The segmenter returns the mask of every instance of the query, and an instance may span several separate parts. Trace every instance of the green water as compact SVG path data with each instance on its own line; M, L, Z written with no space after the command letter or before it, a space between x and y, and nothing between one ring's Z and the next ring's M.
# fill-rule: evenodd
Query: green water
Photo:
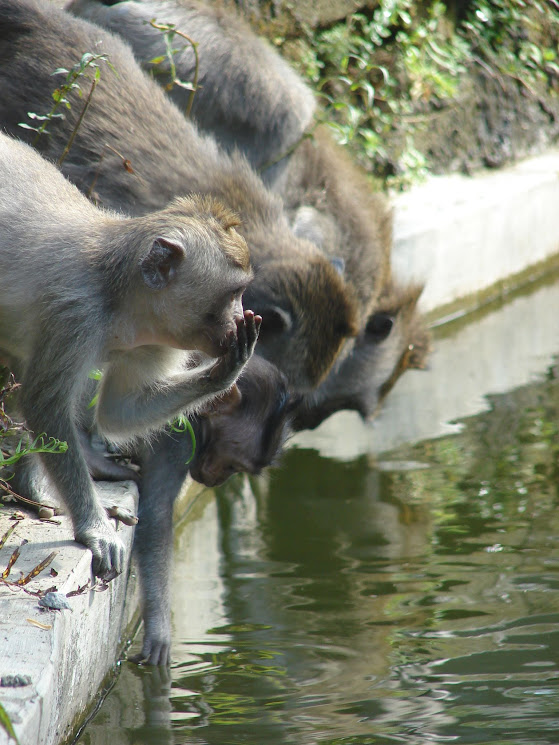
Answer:
M463 419L455 434L400 447L379 457L365 453L344 463L299 446L287 452L282 466L263 481L240 479L217 494L204 493L196 518L177 535L177 564L174 577L174 646L170 680L160 671L123 664L117 684L80 739L80 744L272 745L276 743L356 745L451 743L455 744L528 745L559 743L559 520L557 485L559 481L559 370L550 363L526 385L484 399L484 412Z

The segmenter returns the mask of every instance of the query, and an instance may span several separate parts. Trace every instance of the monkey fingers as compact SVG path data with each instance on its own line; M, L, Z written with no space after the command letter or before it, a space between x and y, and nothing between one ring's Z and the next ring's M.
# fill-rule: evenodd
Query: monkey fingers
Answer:
M83 530L76 534L76 540L91 550L92 554L92 566L93 574L101 578L111 579L122 572L124 564L124 545L109 522L99 522L93 527Z
M246 355L245 360L248 360L252 355L258 338L262 320L262 316L256 314L250 310L244 310L244 322L246 337Z
M153 666L168 666L170 663L170 639L162 640L151 638L145 638L145 639L140 653L129 658L131 662Z
M243 316L236 319L236 333L228 337L228 347L226 353L217 360L209 374L211 380L216 381L222 380L225 388L228 384L233 383L252 354L257 340L262 318L251 310L245 310Z

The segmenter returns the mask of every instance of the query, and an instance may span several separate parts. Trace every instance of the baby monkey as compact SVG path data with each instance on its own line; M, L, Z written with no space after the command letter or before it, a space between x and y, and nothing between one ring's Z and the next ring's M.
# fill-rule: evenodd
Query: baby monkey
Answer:
M216 200L210 197L176 198L165 210L130 219L95 207L50 164L27 145L0 134L0 358L8 359L21 385L19 407L28 427L37 435L44 433L68 443L66 454L44 454L41 462L70 512L76 539L92 550L94 574L102 576L122 570L123 546L99 501L79 444L77 425L84 388L92 368L104 369L96 410L97 427L110 440L122 442L161 428L179 413L192 412L232 386L255 348L261 319L251 311L243 311L241 297L252 276L246 242L236 231L237 217ZM18 489L32 492L36 461L30 457L18 473ZM190 348L208 355L196 368L185 364Z

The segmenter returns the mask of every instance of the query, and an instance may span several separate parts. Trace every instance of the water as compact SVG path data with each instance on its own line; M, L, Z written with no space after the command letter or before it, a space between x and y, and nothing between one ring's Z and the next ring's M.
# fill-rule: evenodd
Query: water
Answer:
M543 285L440 335L430 371L401 380L376 427L364 427L348 414L337 416L317 433L296 438L280 469L255 482L242 477L218 493L205 491L175 541L173 666L169 674L124 663L117 684L81 737L79 745L195 745L273 745L277 743L347 745L429 744L442 742L511 745L559 744L559 519L557 486L559 466L559 372L552 355L559 350L559 284Z

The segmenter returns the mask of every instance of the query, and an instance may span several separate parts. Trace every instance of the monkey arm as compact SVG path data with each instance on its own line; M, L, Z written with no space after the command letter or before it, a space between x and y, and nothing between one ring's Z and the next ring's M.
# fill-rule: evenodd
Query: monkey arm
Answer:
M171 629L170 612L170 578L173 544L173 505L180 491L188 472L187 462L191 451L190 439L179 434L163 433L143 448L140 456L141 468L139 520L136 528L134 548L141 585L144 628L144 638L141 653L134 658L134 662L144 662L151 665L168 665L170 661Z
M112 571L119 573L123 569L124 547L111 524L90 479L73 419L75 415L73 403L78 397L76 393L80 376L67 372L83 368L84 364L79 358L83 350L80 344L64 345L57 336L56 329L50 329L50 333L38 334L38 338L42 340L26 366L21 388L21 408L27 424L37 437L43 433L67 443L68 451L61 454L43 454L39 456L52 482L56 487L68 510L74 527L75 538L92 551L94 574L102 576Z
M99 429L105 436L117 442L161 428L174 417L187 411L192 411L229 388L235 381L253 352L262 319L248 309L242 318L237 319L236 333L230 337L226 353L210 364L181 372L150 385L141 385L142 377L141 371L135 370L132 376L127 369L129 364L124 355L106 368L99 393L96 415ZM155 366L152 358L146 361L146 366ZM156 346L152 355L158 354Z

